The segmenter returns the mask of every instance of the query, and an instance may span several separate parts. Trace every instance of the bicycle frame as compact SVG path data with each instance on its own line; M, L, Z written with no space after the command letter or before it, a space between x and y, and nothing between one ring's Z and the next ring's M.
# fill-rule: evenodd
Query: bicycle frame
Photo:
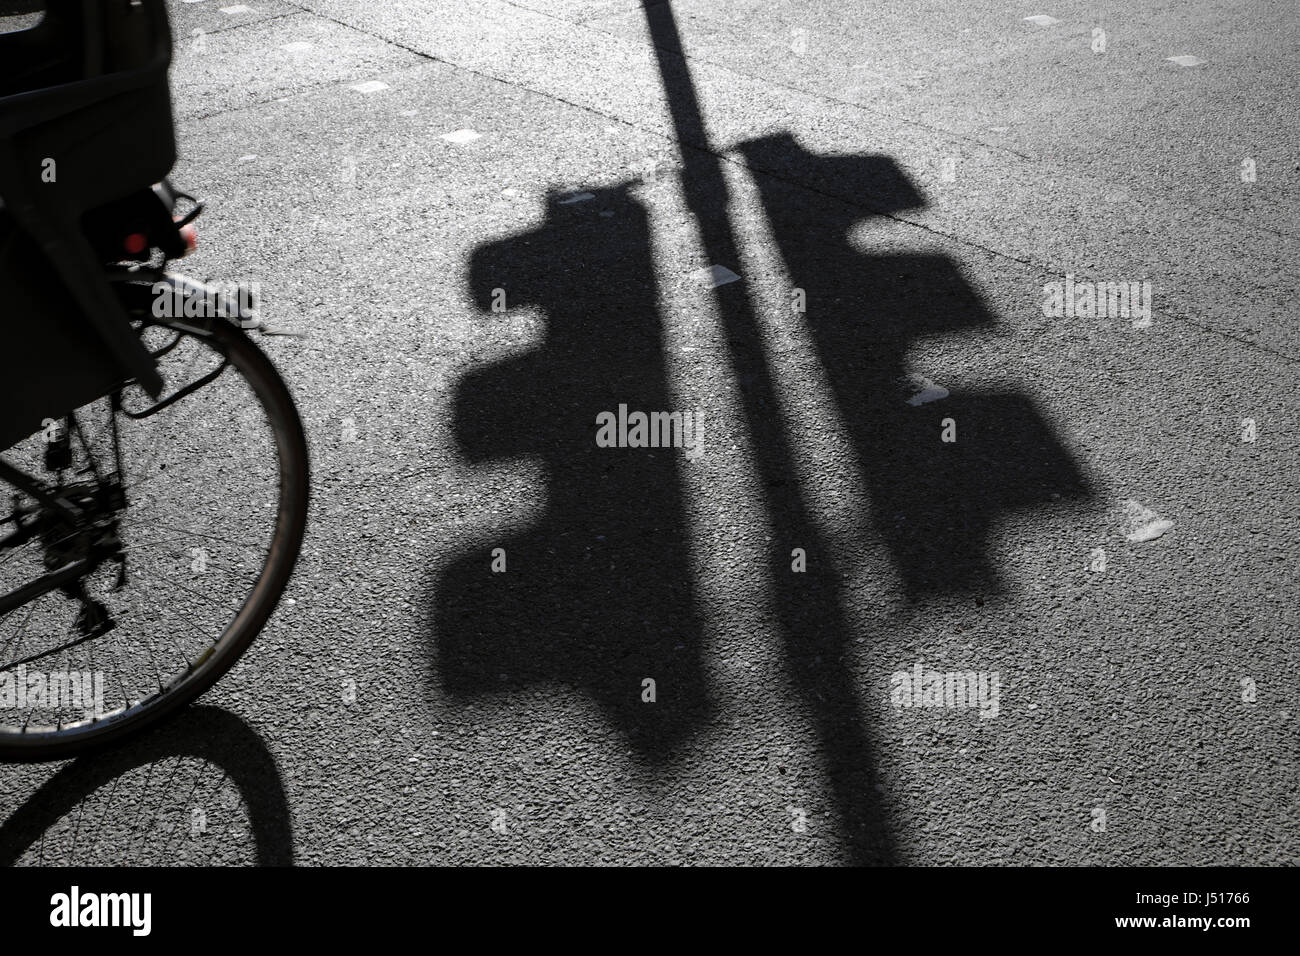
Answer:
M0 597L0 614L6 614L56 589L71 583L93 569L97 562L88 556L70 563ZM82 509L46 487L37 479L22 471L3 459L0 459L0 478L27 493L74 524L84 513ZM37 532L32 526L20 527L0 541L0 552L22 545Z
M214 300L208 287L185 276L154 269L110 270L108 280L118 286L125 310L150 315L158 295L173 296L185 302L199 296L205 305ZM64 522L75 526L86 511L37 478L0 457L0 480L29 495ZM92 555L72 562L0 597L0 615L6 614L52 591L69 584L93 570L103 559ZM182 332L201 335L210 332L213 321L230 321L244 328L258 328L260 323L256 317L224 303L209 314L199 314L183 318L167 317L166 325ZM114 409L136 419L145 418L198 391L221 375L229 364L225 361L193 382L186 383L139 413L120 408L121 388L114 391ZM33 523L18 528L0 540L0 553L21 546L40 531ZM114 456L121 456L114 429ZM156 358L174 346L169 345L151 355Z

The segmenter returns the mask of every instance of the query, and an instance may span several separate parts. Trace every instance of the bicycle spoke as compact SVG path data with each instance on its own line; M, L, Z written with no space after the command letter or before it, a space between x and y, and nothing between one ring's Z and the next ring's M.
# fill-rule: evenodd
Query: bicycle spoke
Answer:
M6 562L12 558L14 554L19 553L22 548L16 548L12 549L8 549L8 553L2 558L0 558L0 568L3 568ZM61 544L76 536L75 530L60 538L54 540L53 545Z
M171 792L171 786L180 765L179 757L173 767L172 772L161 792L166 793ZM140 832L143 834L148 829L152 828L157 819L157 806L155 806L153 814L150 819L149 826Z
M137 806L146 806L147 804L144 798L148 794L149 785L153 777L153 772L155 765L155 761L151 761L146 764L146 770L144 783L142 786L140 796L136 803ZM133 859L133 853L137 840L137 835L144 831L137 829L133 829L132 833L132 837L129 844L129 851L132 855L128 855L124 861L128 865L132 865L130 861Z
M189 528L175 526L159 523L153 526L169 531L220 542L220 543L246 547L256 547L245 541L237 541L219 536L197 531Z
M26 604L27 613L15 634L5 646L7 648L12 641L17 639L28 622L34 610L35 605L35 601Z
M84 635L69 642L35 654L0 668L0 672L16 667L21 666L78 646L103 635L93 633L88 635ZM70 634L75 623L75 619L69 625L64 634L65 638Z
M201 382L203 390L161 407L133 386L68 413L64 419L72 449L72 465L43 480L77 509L74 516L15 488L25 522L35 522L32 536L0 551L0 593L38 593L50 566L67 569L74 560L86 571L0 616L0 675L7 678L25 664L57 675L89 673L93 691L84 718L75 710L77 698L55 693L31 697L21 714L0 729L0 754L74 753L79 740L107 740L149 722L162 700L195 693L230 667L244 643L223 639L263 618L240 610L274 601L297 553L305 514L303 437L297 415L283 403L283 386L249 339L219 324L208 336L180 333L178 345L158 362L169 385ZM83 861L98 862L107 855L107 832L98 836L87 828L107 828L115 817L111 807L90 808L43 851L47 860L67 850ZM162 821L170 806L148 807L157 835L132 829L128 860L145 859L160 845L184 851L184 805L163 833ZM43 478L43 436L37 433L13 446L13 464ZM148 802L167 773L154 771L138 796ZM137 793L133 787L104 792L111 805ZM167 325L144 320L143 336ZM192 801L206 784L199 779L191 792ZM219 364L228 374L206 378ZM150 414L134 419L125 407Z
M25 627L27 622L30 618L30 612L28 618L24 620L24 625L20 627L19 631L15 636L15 638L21 637L22 632ZM22 647L22 643L20 640L15 650L15 657ZM28 607L34 607L34 603ZM18 666L16 663L14 666Z
M182 807L182 812L178 815L176 823L174 823L166 844L166 849L171 847L176 828L179 823L181 818L185 815L184 810L192 801L194 795L197 791L200 778L200 775L196 775L195 782L191 789L190 793Z
M201 354L200 350L196 349L191 355L182 374L177 379L181 381L188 381L190 373L194 364ZM163 448L163 443L157 443L152 447L150 456L142 467L140 474L145 474ZM172 436L168 436L169 440Z
M175 637L170 628L163 628L168 639L181 658L185 661L187 671L191 670L193 665L189 657L176 641ZM165 605L141 594L142 597L158 610L169 615L174 614ZM176 614L175 616L179 617L202 636L205 632L184 615Z

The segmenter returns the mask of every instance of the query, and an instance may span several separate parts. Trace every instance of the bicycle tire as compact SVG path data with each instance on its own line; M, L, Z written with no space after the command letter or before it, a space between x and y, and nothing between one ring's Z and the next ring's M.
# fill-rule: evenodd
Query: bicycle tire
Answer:
M218 318L201 330L186 325L188 333L210 336L245 378L265 411L277 447L279 463L279 495L275 528L262 571L230 625L213 645L211 653L191 672L172 685L160 696L80 726L42 734L0 733L0 762L39 762L78 756L112 744L159 722L202 695L238 661L272 615L292 574L305 534L309 493L309 457L304 429L291 393L269 357L234 323Z

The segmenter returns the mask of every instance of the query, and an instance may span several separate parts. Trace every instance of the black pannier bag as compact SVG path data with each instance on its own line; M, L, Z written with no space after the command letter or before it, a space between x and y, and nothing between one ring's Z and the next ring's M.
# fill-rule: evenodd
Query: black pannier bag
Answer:
M133 379L155 397L163 387L153 360L138 339L106 275L104 256L94 250L82 226L87 214L163 180L175 162L175 140L167 74L171 56L171 38L164 0L46 0L45 17L32 29L0 35L0 289L0 450L39 429L45 418L57 418Z

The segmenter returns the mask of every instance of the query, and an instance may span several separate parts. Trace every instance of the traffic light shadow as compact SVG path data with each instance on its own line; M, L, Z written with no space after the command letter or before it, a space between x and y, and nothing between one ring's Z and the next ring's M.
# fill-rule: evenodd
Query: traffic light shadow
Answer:
M473 462L527 456L540 460L546 473L547 513L538 523L458 558L437 586L438 683L453 695L505 693L542 681L578 688L595 699L637 749L652 760L668 759L707 717L709 708L700 658L701 630L698 602L690 571L679 448L598 447L596 417L626 408L644 412L672 410L647 213L626 185L589 191L594 198L574 203L555 191L547 196L545 223L539 229L478 248L470 265L472 292L485 313L503 296L508 307L533 306L546 314L546 334L539 349L466 375L459 387L453 427L464 455Z
M636 752L652 761L675 760L714 713L700 654L703 637L697 587L692 580L679 449L601 447L595 441L598 415L618 409L670 410L665 337L646 211L624 183L578 204L552 192L541 228L480 247L470 263L472 293L486 312L503 290L509 306L531 305L546 314L546 335L538 349L469 374L458 387L454 427L463 455L474 463L528 455L542 461L548 498L540 521L454 558L434 586L435 688L460 699L517 694L538 683L563 684L595 699ZM862 219L922 205L924 200L891 159L880 156L818 156L783 133L738 146L754 172L766 217L792 283L806 292L805 326L849 437L870 500L863 503L912 602L956 593L995 594L1006 587L988 557L989 538L1002 516L1090 494L1082 475L1029 396L954 392L934 404L911 406L901 385L911 344L928 335L973 335L993 328L993 317L950 259L931 255L871 255L852 246L849 231ZM863 685L844 663L853 640L842 562L824 541L798 477L793 440L781 422L772 364L744 279L717 287L715 296L774 537L769 569L779 637L792 684L815 735L847 859L860 865L897 862L898 838L884 813L880 778L862 702ZM734 267L740 261L724 195L705 169L683 183L711 261ZM808 556L805 573L791 573L791 549L798 547ZM494 548L502 548L505 572L492 572ZM646 705L645 679L654 680L657 702ZM956 441L943 440L947 419Z

